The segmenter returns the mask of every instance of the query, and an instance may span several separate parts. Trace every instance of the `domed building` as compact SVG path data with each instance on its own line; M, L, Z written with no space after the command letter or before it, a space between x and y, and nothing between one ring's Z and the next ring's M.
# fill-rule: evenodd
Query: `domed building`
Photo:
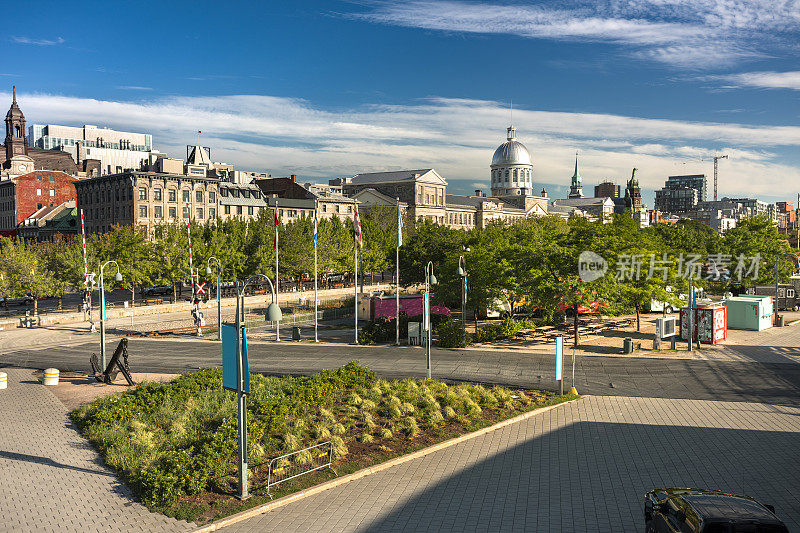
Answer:
M516 140L516 129L512 125L507 128L507 141L499 146L494 153L491 164L491 195L495 197L518 196L532 196L533 167L530 155L525 145Z

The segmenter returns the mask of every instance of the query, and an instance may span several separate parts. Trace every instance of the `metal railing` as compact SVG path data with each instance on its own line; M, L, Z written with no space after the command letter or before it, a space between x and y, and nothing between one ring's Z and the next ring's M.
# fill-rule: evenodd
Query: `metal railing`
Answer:
M332 468L333 454L332 444L329 440L322 443L277 457L270 461L268 471L268 477L266 489L271 500L273 496L270 491L271 487L281 483L318 470L328 468L336 475L336 471ZM305 453L309 454L301 457Z

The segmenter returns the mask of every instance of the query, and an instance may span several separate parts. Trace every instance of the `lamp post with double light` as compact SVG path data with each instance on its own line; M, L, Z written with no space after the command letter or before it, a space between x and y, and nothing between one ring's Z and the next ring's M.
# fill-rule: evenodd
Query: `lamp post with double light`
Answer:
M101 354L101 371L104 371L106 367L105 326L106 308L104 290L104 269L107 265L113 263L117 269L115 276L115 282L121 282L123 279L118 263L114 260L110 260L100 266L99 271L100 277L101 307L100 312L101 332L101 346L100 350Z
M269 283L272 295L272 301L266 311L265 319L277 323L282 317L282 313L277 303L277 294L274 286L270 278L262 274L255 274L243 282L237 282L236 311L235 325L237 338L236 343L237 375L238 437L238 450L239 462L238 466L239 482L239 498L243 500L249 497L247 475L247 421L245 387L245 373L250 370L244 367L242 341L244 330L244 296L247 285L256 278L262 277Z
M222 340L222 332L221 327L222 323L221 318L221 295L220 291L221 287L220 284L221 280L222 268L221 262L216 257L212 256L207 260L206 275L209 276L213 273L209 264L212 260L216 262L217 270L216 297L218 306L218 340Z
M427 379L431 379L431 346L432 328L430 308L430 288L438 283L433 271L434 266L432 261L429 261L425 268L425 290L423 302L424 321L426 336L426 371Z

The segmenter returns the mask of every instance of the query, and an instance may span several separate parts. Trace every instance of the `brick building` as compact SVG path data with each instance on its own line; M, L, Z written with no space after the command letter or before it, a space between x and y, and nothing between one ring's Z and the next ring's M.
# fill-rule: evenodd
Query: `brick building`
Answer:
M344 196L333 190L322 190L311 187L304 187L296 182L296 174L289 177L262 179L257 179L253 182L259 187L271 207L277 207L279 221L285 224L306 216L312 216L316 205L318 209L318 215L319 219L337 217L343 219L354 219L356 200Z
M15 234L17 226L34 213L44 207L55 207L64 203L76 200L76 182L80 181L63 172L49 171L35 171L0 181L0 232L7 234Z

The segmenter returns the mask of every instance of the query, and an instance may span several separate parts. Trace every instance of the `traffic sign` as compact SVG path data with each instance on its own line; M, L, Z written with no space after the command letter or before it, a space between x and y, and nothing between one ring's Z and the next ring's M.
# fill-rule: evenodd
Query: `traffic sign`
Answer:
M203 283L201 284L195 283L195 293L198 295L202 295L206 293L205 287L207 283Z

